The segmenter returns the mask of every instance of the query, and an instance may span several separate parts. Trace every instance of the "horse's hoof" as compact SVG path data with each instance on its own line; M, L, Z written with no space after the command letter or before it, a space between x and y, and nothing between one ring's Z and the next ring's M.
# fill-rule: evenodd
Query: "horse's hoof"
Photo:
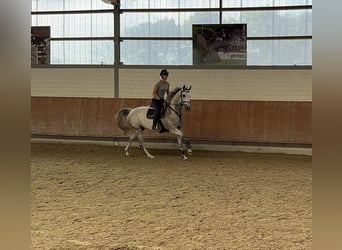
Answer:
M192 155L192 150L190 149L187 151L189 155Z
M129 153L127 152L125 152L126 157L129 156Z
M187 160L189 159L185 156L183 156L183 160Z
M156 158L152 155L147 156L151 159L155 159Z

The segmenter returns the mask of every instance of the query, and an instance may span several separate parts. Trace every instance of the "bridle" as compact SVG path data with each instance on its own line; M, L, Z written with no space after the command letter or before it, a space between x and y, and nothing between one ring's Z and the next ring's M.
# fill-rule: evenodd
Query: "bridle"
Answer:
M186 107L190 106L190 101L188 100L184 100L183 97L183 92L189 93L191 86L188 88L187 89L184 85L180 93L180 99L181 99L180 103L172 103L170 100L170 103L166 102L166 106L172 111L181 119L182 113L182 106L186 106ZM173 104L176 107L178 107L177 110L172 107ZM184 105L187 104L189 105Z

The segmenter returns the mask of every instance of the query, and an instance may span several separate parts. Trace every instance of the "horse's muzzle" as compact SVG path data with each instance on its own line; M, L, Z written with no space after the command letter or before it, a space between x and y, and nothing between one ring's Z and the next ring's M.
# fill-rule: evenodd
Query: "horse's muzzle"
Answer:
M191 105L189 104L185 104L184 107L186 111L190 111L191 107Z

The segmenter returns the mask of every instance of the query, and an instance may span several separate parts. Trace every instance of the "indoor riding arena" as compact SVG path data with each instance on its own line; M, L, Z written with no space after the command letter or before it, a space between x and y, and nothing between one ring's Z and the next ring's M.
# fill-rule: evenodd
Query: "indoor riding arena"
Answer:
M198 1L128 0L64 0L60 1L32 0L31 69L31 249L177 250L280 249L312 249L312 62L311 55L312 33L312 1L282 1L281 6L272 1L254 1L202 0ZM162 69L168 69L169 93L180 86L179 104L165 98L166 116L173 111L184 137L180 144L190 141L192 152L184 145L179 146L173 127L164 133L151 130L152 120L144 116L139 121L146 119L150 127L141 124L136 128L143 130L143 142L135 138L129 150L125 149L132 131L124 132L119 127L117 114L120 109L150 106L154 85L163 78ZM154 158L146 156L141 146L145 147ZM184 89L189 96L185 103ZM186 157L182 158L182 147Z

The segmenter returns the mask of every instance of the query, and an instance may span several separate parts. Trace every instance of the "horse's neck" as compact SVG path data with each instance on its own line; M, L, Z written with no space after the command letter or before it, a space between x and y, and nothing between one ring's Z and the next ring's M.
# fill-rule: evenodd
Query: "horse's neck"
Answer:
M179 106L180 102L180 92L179 92L171 99L170 104L170 105L177 106Z
M170 108L174 110L172 111L173 110L169 110L171 111L171 115L175 115L180 116L181 114L181 110L182 108L180 100L180 92L176 94L171 100L169 104Z

